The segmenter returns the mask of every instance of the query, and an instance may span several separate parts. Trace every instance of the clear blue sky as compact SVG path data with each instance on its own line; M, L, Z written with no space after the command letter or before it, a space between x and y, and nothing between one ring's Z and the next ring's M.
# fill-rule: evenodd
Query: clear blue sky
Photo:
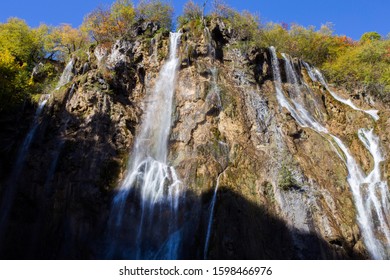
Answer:
M263 21L267 21L293 23L297 23L306 26L313 25L317 27L326 22L333 22L336 33L340 35L346 35L355 39L359 39L364 32L371 31L376 31L385 37L390 31L390 0L324 0L320 1L310 0L225 0L224 2L233 7L239 10L248 10L252 12L258 12ZM53 25L57 25L61 23L69 23L76 27L80 25L84 16L100 4L110 4L115 0L64 0L60 1L52 0L2 0L0 7L0 22L5 22L9 17L13 16L25 19L30 26L37 26L42 22ZM175 14L179 15L186 0L172 0L175 10ZM195 2L202 3L202 0L195 0Z

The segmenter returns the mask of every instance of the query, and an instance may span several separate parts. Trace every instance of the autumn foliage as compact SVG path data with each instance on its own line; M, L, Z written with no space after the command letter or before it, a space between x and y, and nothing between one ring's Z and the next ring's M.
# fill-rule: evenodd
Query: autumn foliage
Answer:
M129 30L132 26L134 22L135 18L135 10L131 1L125 0L119 0L114 3L109 8L99 7L86 16L82 25L81 30L86 33L90 35L95 41L99 42L103 42L112 41L117 38L124 36Z
M375 32L368 32L362 35L358 42L346 36L334 35L332 23L324 24L318 29L313 26L305 27L297 24L277 23L263 23L258 15L245 11L240 12L228 6L221 0L189 0L184 6L182 15L178 19L178 28L186 27L195 36L202 36L204 28L212 21L219 20L229 32L230 42L229 47L238 48L244 53L251 48L266 48L274 45L277 50L302 59L322 69L330 81L350 87L363 86L371 92L384 96L390 95L390 40ZM135 6L131 0L117 0L107 7L100 6L87 15L79 29L66 23L55 27L43 24L36 28L31 28L22 19L10 18L6 23L0 23L0 111L21 103L32 95L42 90L42 84L48 82L31 79L32 70L38 63L42 64L52 72L49 76L52 80L60 73L51 66L52 62L65 64L73 56L87 53L91 43L108 44L122 38L135 41L137 34L136 29L144 23L154 22L163 30L172 30L173 7L169 2L161 0L139 0ZM210 14L204 15L205 11L210 10ZM206 3L210 9L205 9Z

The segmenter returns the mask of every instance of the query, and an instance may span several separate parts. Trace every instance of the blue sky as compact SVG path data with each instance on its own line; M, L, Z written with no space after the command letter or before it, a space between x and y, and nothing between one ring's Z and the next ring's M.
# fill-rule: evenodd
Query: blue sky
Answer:
M385 37L390 31L390 0L324 0L320 1L310 0L254 0L250 1L240 0L225 0L224 2L233 7L239 10L247 10L258 13L263 21L267 21L291 23L297 23L306 26L313 25L317 27L326 22L333 22L336 33L340 35L346 35L355 39L359 39L364 32L371 31L376 31ZM6 21L9 17L14 16L25 19L30 26L37 26L42 22L53 25L57 25L61 23L69 23L75 26L80 25L84 16L100 4L110 4L115 0L64 0L60 1L52 0L3 0L0 6L0 22ZM181 13L182 7L186 0L172 0L175 10L176 15ZM203 0L195 0L195 2L203 3Z

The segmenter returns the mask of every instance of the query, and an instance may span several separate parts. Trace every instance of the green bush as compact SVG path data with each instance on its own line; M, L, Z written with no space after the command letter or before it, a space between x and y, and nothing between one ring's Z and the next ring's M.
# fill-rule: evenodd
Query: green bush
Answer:
M155 22L159 23L161 28L164 28L170 30L172 26L173 7L165 1L159 0L140 0L139 4L137 7L137 16L138 20L150 22Z
M282 189L286 191L299 187L299 185L292 172L289 168L284 165L283 164L281 168L279 171L278 186Z

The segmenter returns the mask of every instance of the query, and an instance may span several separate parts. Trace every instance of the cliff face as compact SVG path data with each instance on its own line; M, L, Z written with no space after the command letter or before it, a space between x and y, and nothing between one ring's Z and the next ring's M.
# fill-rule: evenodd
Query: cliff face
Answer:
M341 89L327 88L318 77L313 77L313 68L298 60L292 60L291 66L298 79L295 83L289 77L287 59L279 55L281 86L287 101L294 105L298 115L282 105L276 93L277 82L271 49L251 49L245 52L238 50L221 22L211 23L198 37L183 29L178 55L180 60L174 95L168 162L176 171L185 189L181 199L178 221L179 233L178 258L243 259L344 259L373 257L364 241L354 194L347 178L350 174L345 154L330 135L340 138L366 175L375 168L375 159L358 136L359 128L372 129L379 137L382 154L388 155L390 126L388 108L378 100L372 100L363 93L349 93ZM39 120L37 131L18 173L9 172L10 176L17 174L17 178L2 178L2 197L13 202L2 228L1 257L6 258L67 258L88 259L112 257L121 258L133 255L124 253L108 254L114 242L117 248L133 248L137 231L129 229L113 234L110 227L112 201L131 161L133 146L148 103L146 97L150 95L169 50L169 34L158 33L152 38L133 42L119 41L111 47L98 46L90 49L87 60L74 58L69 82L51 94ZM140 196L135 193L129 203L132 211L127 218L128 227L136 227L141 215ZM372 116L335 99L331 91L346 99L353 96L352 102L359 108L379 110L379 120L375 121ZM319 123L326 133L312 127L298 116L304 113L310 114L310 123ZM386 155L381 167L383 180L388 181L389 162ZM150 243L157 247L158 233L147 232ZM376 239L386 244L386 236L376 229ZM304 107L296 106L297 99ZM369 214L375 219L380 219L374 214Z

